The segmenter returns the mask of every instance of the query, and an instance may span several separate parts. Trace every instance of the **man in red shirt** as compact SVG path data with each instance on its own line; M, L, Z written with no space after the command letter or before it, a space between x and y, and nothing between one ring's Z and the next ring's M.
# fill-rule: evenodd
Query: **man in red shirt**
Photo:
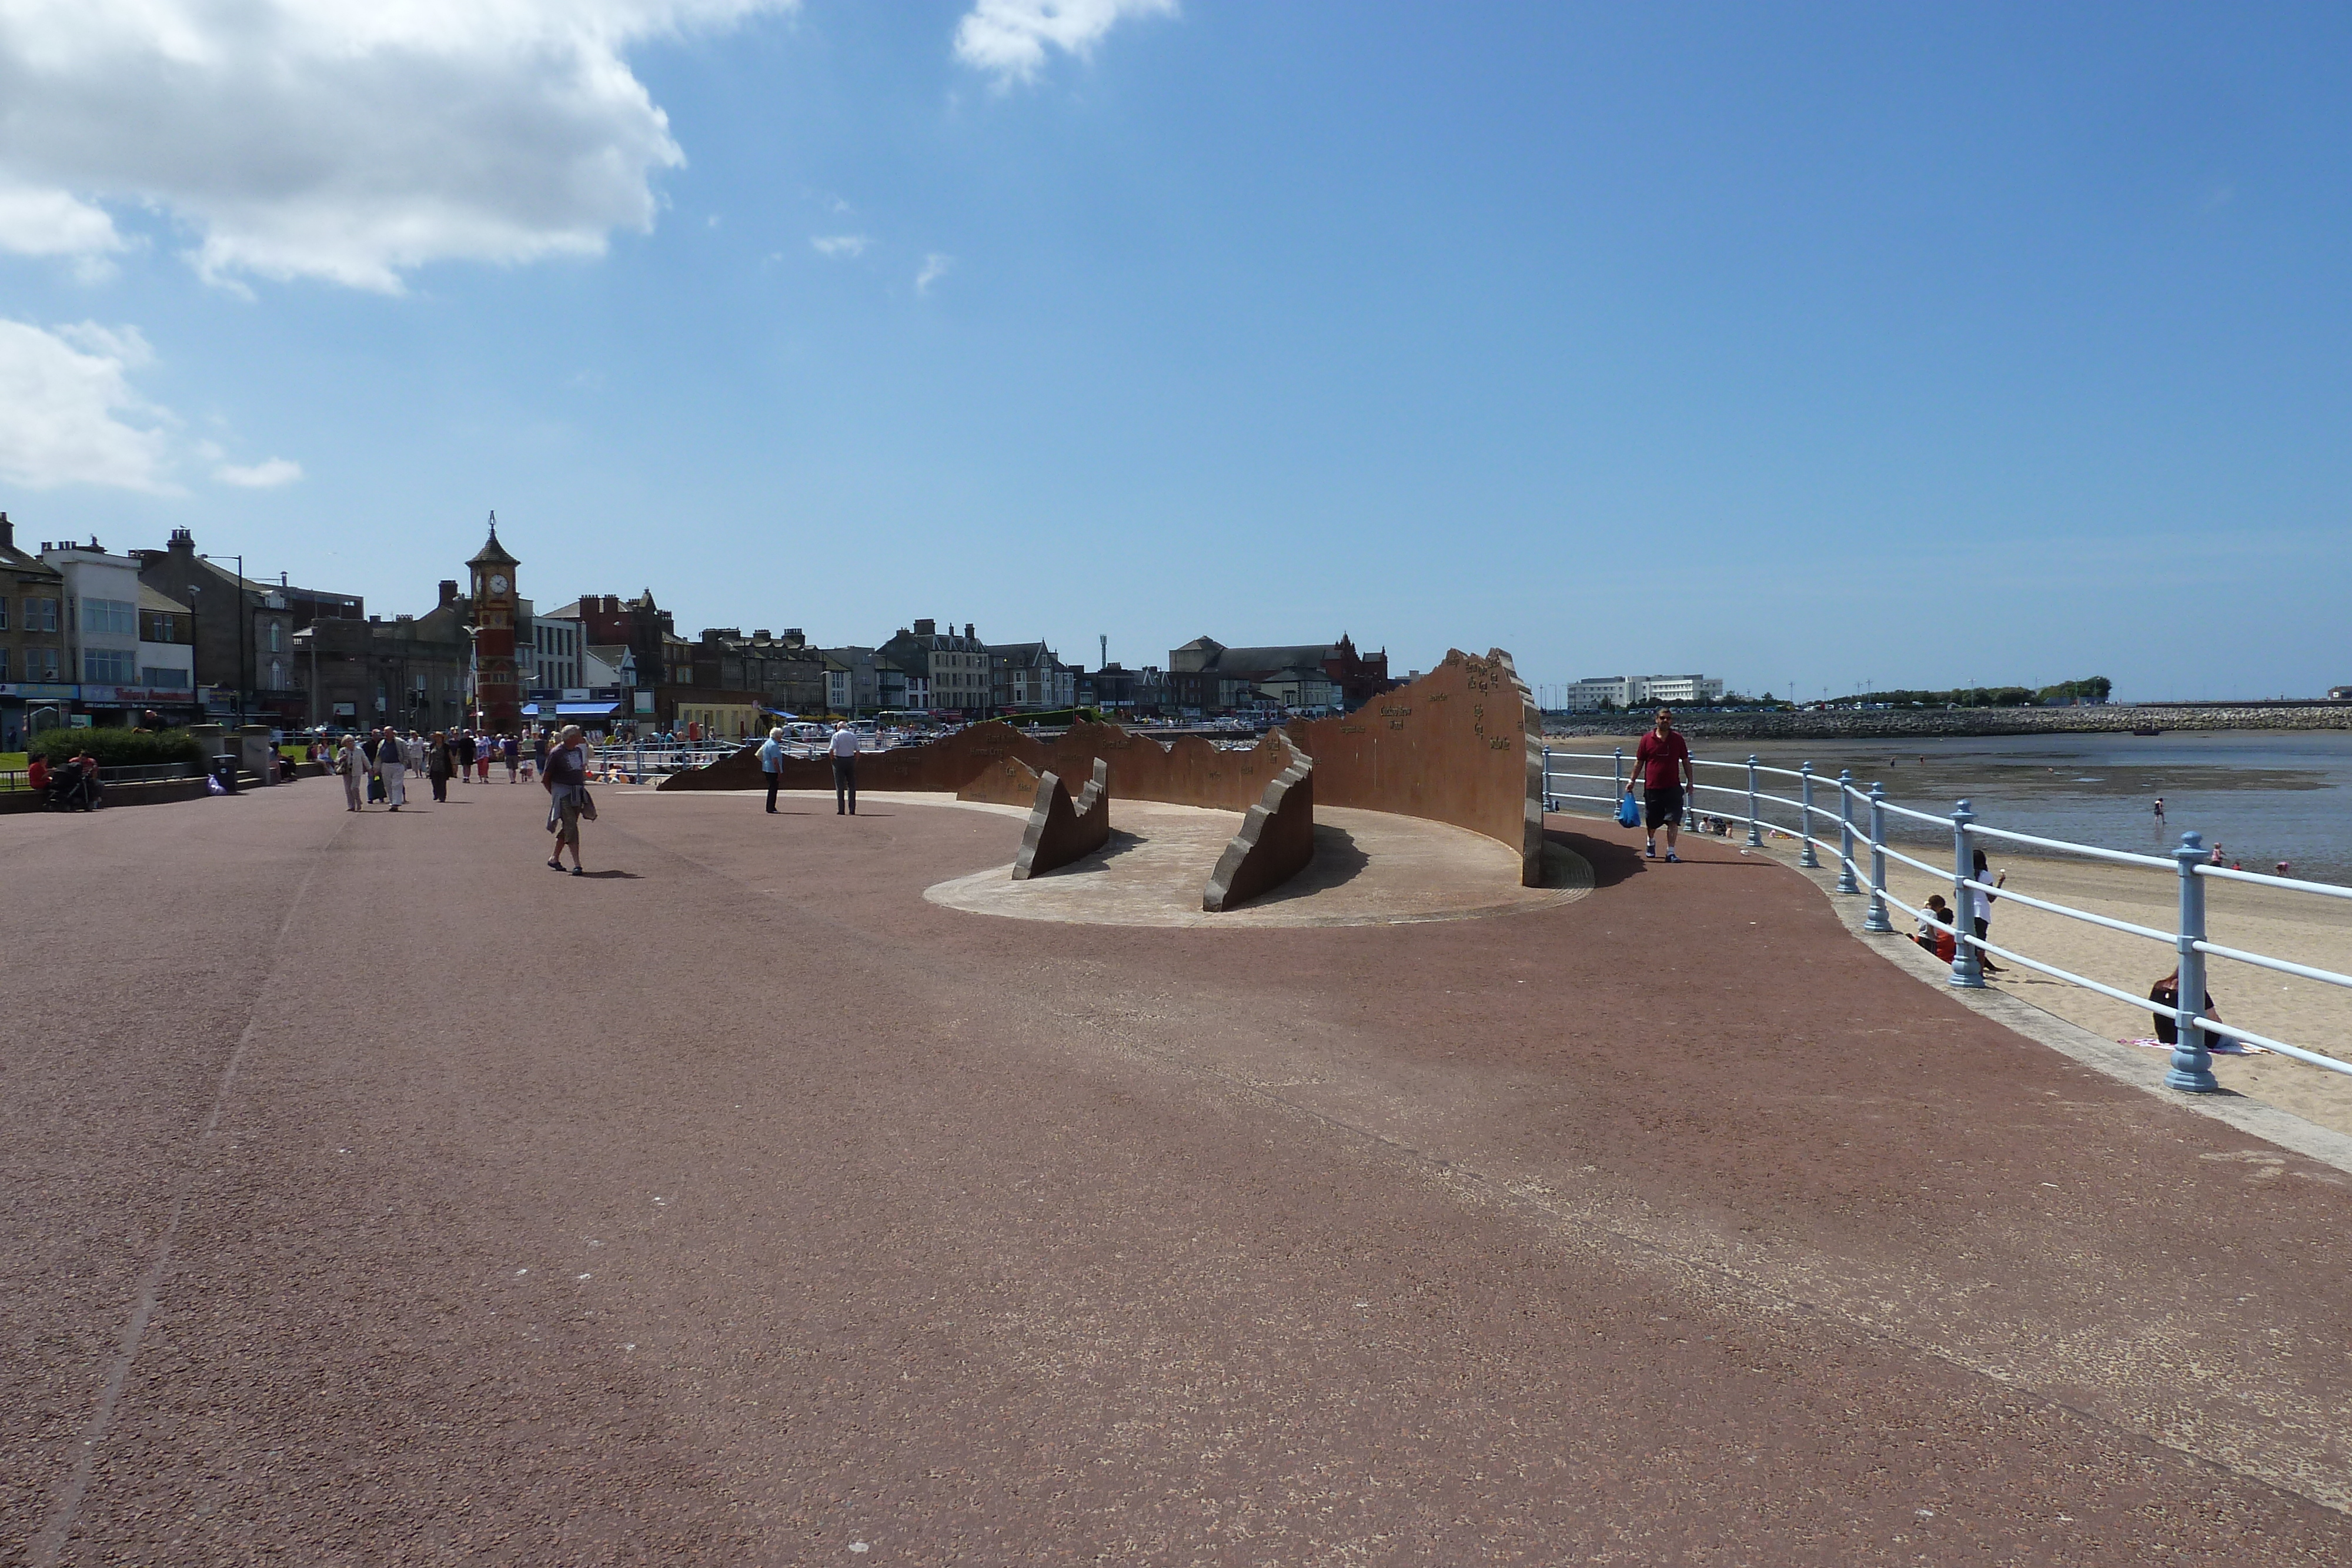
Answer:
M1643 737L1636 748L1636 780L1643 791L1643 817L1646 831L1645 856L1656 859L1656 832L1663 823L1667 836L1666 861L1679 862L1675 849L1685 798L1685 782L1695 790L1695 772L1685 738L1674 729L1670 711L1662 707L1655 713L1654 729Z

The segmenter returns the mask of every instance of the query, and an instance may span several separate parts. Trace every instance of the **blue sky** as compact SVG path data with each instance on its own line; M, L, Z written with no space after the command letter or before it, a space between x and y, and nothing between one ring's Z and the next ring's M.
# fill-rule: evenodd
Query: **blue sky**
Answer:
M1354 635L1419 668L1451 646L1511 648L1530 680L1693 668L1777 692L2113 675L2125 696L2307 695L2352 676L2347 639L2352 15L2338 7L1360 5L1141 0L509 0L477 5L350 0L13 0L0 16L0 499L27 538L152 546L178 525L257 570L415 610L477 546L491 507L540 602L651 586L682 625L802 626L821 642L874 642L923 614L1142 664L1201 632L1234 643Z

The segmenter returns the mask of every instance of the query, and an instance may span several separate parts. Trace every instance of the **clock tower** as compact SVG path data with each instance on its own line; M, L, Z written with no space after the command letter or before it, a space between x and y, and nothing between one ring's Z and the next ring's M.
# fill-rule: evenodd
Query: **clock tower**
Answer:
M520 733L521 728L521 696L516 660L518 596L514 572L520 562L499 543L493 510L488 541L469 562L474 631L477 727L490 733Z

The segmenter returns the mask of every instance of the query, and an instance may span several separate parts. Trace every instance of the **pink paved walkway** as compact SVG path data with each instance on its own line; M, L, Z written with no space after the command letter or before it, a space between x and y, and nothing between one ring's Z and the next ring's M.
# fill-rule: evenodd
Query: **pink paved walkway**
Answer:
M546 872L537 790L467 785L448 807L352 818L320 780L240 800L0 822L15 1025L0 1069L0 1563L2349 1563L2352 1179L2099 1078L1961 1009L1856 945L1796 874L1715 847L1665 868L1586 836L1603 885L1581 902L1523 916L1414 927L1145 932L994 920L926 904L925 884L1011 859L1018 821L940 808L765 818L743 798L608 795L583 880Z

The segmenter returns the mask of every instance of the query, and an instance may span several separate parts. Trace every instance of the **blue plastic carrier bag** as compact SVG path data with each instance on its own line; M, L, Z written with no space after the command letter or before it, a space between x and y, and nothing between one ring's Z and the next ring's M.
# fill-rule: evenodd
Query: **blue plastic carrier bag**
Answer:
M1617 812L1617 820L1622 827L1633 828L1640 825L1641 812L1633 795L1629 792L1622 798Z

